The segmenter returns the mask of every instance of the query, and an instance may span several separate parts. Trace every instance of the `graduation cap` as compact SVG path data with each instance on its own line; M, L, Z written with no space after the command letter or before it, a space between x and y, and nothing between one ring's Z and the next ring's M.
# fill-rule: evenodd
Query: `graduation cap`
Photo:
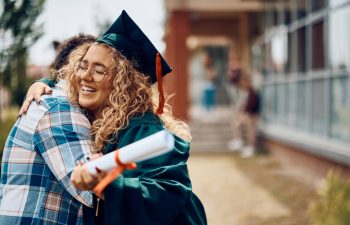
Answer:
M159 105L157 110L157 114L163 114L164 98L162 83L162 77L173 70L170 67L152 43L134 21L130 17L124 9L121 14L102 36L97 39L97 42L104 43L116 49L128 59L134 66L139 71L147 76L149 76L152 83L158 82L159 98Z

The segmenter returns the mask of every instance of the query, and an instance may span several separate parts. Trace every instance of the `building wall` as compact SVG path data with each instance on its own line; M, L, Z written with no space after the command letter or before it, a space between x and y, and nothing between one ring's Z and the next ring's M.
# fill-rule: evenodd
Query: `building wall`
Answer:
M261 1L234 1L224 0L212 1L174 0L170 0L166 2L167 13L166 32L165 39L167 48L165 54L169 62L173 67L173 73L169 76L165 78L165 86L168 94L176 93L169 102L173 107L175 116L188 120L189 118L190 100L189 91L189 58L194 48L201 46L209 46L226 44L235 53L234 57L245 70L249 70L250 58L249 44L250 36L250 12L256 12L262 9ZM199 43L196 47L192 46L193 40L197 43Z
M290 174L297 176L301 179L305 181L316 185L325 178L328 172L332 170L335 172L339 172L347 180L350 176L350 168L341 164L335 163L334 161L319 157L313 154L308 153L303 149L274 140L270 139L264 139L265 147L269 149L269 153L277 160L281 163L286 170L284 171L290 171ZM307 171L307 173L304 172Z
M350 20L350 0L344 0L339 1L333 0L328 1L310 0L298 1L294 0L286 1L271 1L265 5L265 21L264 34L260 39L256 40L252 48L252 65L255 72L263 77L261 89L262 99L262 117L261 132L272 142L286 143L317 157L319 156L326 160L350 166L350 98L349 93L350 81L349 77L350 73L350 28L348 24ZM273 151L275 145L270 145Z

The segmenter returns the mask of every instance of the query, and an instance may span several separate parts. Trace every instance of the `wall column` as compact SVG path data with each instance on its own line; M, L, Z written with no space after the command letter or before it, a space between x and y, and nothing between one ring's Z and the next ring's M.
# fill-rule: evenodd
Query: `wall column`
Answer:
M189 120L188 114L189 106L189 89L188 91L189 83L188 65L189 59L189 49L187 48L186 41L190 31L190 24L189 13L186 11L172 11L169 15L166 28L166 51L165 55L166 59L173 70L171 73L166 76L164 80L167 95L175 93L175 97L174 95L169 102L173 108L173 114L178 118L185 120Z

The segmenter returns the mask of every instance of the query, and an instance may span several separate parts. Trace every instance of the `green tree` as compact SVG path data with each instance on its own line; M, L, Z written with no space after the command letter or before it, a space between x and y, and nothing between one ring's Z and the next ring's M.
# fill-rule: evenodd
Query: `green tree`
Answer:
M39 15L41 14L45 0L0 0L0 41L1 39L0 48L0 73L1 77L0 82L0 87L3 85L7 87L11 90L12 100L13 103L19 105L22 103L28 84L28 80L26 75L26 71L28 59L28 48L32 45L42 36L42 25L38 25L35 23Z

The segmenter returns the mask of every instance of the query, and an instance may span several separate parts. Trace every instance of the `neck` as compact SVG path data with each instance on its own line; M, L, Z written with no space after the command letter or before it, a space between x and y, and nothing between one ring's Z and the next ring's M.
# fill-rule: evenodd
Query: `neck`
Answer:
M103 118L102 117L102 111L104 110L101 109L93 113L95 121L97 119Z

